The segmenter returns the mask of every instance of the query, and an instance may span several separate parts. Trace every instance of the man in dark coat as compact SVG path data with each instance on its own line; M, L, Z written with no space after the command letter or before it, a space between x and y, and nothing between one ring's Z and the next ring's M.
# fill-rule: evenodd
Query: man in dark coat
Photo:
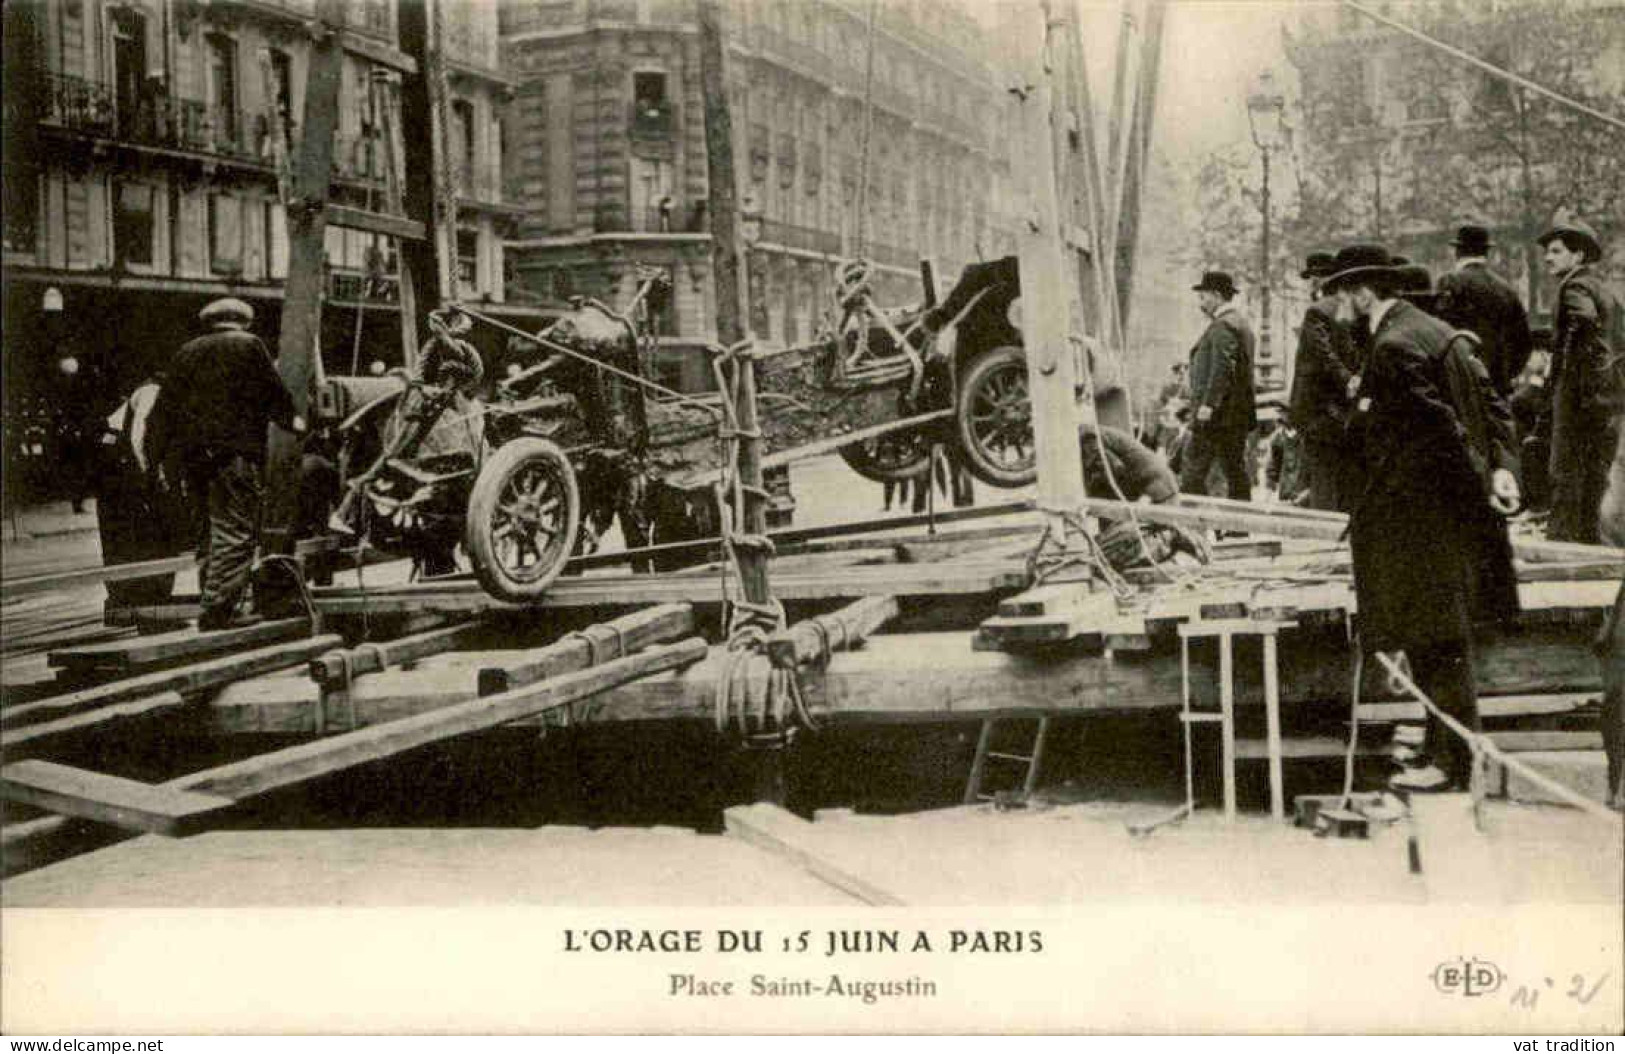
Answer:
M184 345L173 359L148 424L155 459L175 448L183 462L190 490L209 529L199 545L201 593L200 630L228 627L248 586L257 542L268 424L273 422L297 432L304 432L304 420L295 415L293 401L281 381L267 346L247 330L253 319L252 307L240 300L227 298L209 303L198 316L213 331Z
M1473 332L1479 337L1482 360L1498 393L1509 396L1531 353L1532 344L1528 315L1517 293L1502 277L1490 269L1486 259L1491 243L1489 229L1468 223L1459 227L1453 244L1457 260L1455 269L1439 277L1436 316L1455 327Z
M1303 481L1308 490L1308 505L1315 509L1346 511L1347 467L1341 452L1350 408L1347 386L1352 375L1353 349L1347 325L1337 317L1338 298L1326 294L1321 284L1333 260L1332 253L1311 253L1300 276L1310 281L1312 300L1301 324L1287 418L1300 437Z
M1254 336L1250 327L1233 302L1237 291L1230 274L1210 270L1194 288L1210 322L1191 354L1188 374L1192 408L1192 441L1184 456L1179 480L1182 492L1204 495L1209 470L1217 461L1226 480L1229 498L1251 501L1251 475L1246 454L1247 435L1257 426L1253 376Z
M1474 732L1479 728L1471 644L1475 623L1508 620L1517 613L1518 597L1504 517L1517 509L1518 488L1509 451L1495 451L1487 488L1463 437L1469 431L1454 409L1447 352L1454 333L1449 326L1396 296L1404 277L1382 246L1356 245L1340 251L1326 284L1369 322L1370 346L1351 384L1355 402L1349 430L1350 447L1366 481L1351 510L1350 535L1362 649L1405 653L1418 686L1447 714ZM1394 777L1395 789L1419 791L1467 788L1472 766L1471 748L1430 713L1422 766Z
M1556 225L1540 237L1548 270L1561 281L1557 292L1551 382L1553 405L1551 452L1552 509L1546 533L1553 540L1595 543L1598 539L1597 516L1615 446L1616 415L1625 407L1625 303L1590 265L1602 255L1596 232L1580 220Z

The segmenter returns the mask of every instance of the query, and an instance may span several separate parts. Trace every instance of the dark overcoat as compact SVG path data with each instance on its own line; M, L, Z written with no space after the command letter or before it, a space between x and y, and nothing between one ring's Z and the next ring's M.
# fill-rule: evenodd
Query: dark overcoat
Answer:
M1236 310L1227 306L1216 313L1191 353L1189 373L1193 428L1244 435L1257 426L1253 376L1254 336L1248 323ZM1199 411L1204 406L1211 407L1212 413L1205 425L1199 424Z
M1625 408L1625 307L1617 293L1586 264L1567 275L1558 289L1553 364L1553 425L1550 457L1552 508L1547 534L1552 539L1593 543L1598 539L1596 519L1614 449L1617 414Z
M1532 351L1532 339L1526 310L1515 290L1483 262L1475 259L1439 277L1436 316L1454 327L1471 331L1479 337L1481 358L1497 391L1504 397L1510 394Z
M1309 306L1300 328L1288 412L1289 418L1302 439L1305 475L1314 508L1342 510L1346 507L1348 474L1341 451L1350 409L1348 389L1354 355L1348 327L1336 318L1330 302L1323 300Z
M1444 356L1453 334L1451 327L1406 302L1395 302L1379 322L1360 375L1358 395L1350 426L1351 453L1360 461L1366 483L1352 511L1350 535L1362 645L1381 651L1469 640L1475 623L1511 620L1518 612L1517 586L1505 521L1492 507L1467 448L1466 429L1453 408Z

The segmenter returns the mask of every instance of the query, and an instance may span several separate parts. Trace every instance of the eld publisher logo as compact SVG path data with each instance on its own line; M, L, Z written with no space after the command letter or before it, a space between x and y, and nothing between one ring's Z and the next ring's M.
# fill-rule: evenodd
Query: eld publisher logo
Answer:
M1440 964L1431 975L1436 988L1441 994L1474 997L1490 994L1498 990L1504 979L1501 970L1494 964L1484 960L1460 958Z

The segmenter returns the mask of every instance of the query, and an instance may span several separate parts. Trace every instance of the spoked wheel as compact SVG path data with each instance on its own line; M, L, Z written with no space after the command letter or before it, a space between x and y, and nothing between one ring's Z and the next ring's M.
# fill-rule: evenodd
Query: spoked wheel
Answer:
M547 440L525 436L503 445L486 463L475 482L468 505L465 540L477 578L490 594L500 599L524 603L540 597L558 575L572 552L580 521L580 499L574 472L565 452Z
M981 481L1004 489L1030 485L1036 478L1036 453L1026 364L1023 349L1007 345L984 352L971 362L961 381L956 405L955 424L967 468Z
M878 482L896 482L916 478L925 474L929 465L931 442L923 430L911 429L905 432L880 435L841 447L838 451L842 459L853 471L867 479Z

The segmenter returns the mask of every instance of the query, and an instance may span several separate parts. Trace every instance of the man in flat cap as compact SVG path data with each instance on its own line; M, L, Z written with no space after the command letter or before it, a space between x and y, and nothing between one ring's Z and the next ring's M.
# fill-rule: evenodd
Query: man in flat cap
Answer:
M1455 267L1438 279L1438 297L1434 314L1456 328L1471 331L1479 338L1481 358L1499 395L1509 397L1533 349L1528 313L1513 287L1487 265L1487 256L1491 245L1490 230L1474 223L1459 226L1453 243L1456 259Z
M229 626L250 581L258 535L268 423L303 432L305 422L295 415L293 400L283 385L266 344L247 330L254 317L252 307L237 298L224 298L208 304L198 316L210 332L183 345L172 360L149 426L158 454L173 447L183 461L199 524L208 524L199 544L201 598L200 631Z
M1592 265L1601 255L1601 244L1594 230L1582 221L1572 220L1556 224L1539 237L1548 270L1558 281L1552 363L1551 514L1546 533L1550 539L1594 543L1598 541L1597 517L1615 445L1616 416L1625 406L1625 308L1618 291L1605 282Z
M1354 356L1347 323L1338 317L1338 299L1325 291L1323 282L1335 257L1329 252L1310 253L1300 276L1310 282L1311 301L1300 326L1287 419L1301 438L1302 472L1310 507L1323 510L1346 511L1346 468L1341 451L1349 412L1348 388Z
M1233 303L1237 290L1229 273L1208 271L1193 289L1198 293L1201 309L1211 321L1191 353L1188 381L1190 389L1192 440L1182 460L1180 486L1184 493L1205 494L1208 472L1217 461L1226 480L1229 498L1251 501L1251 479L1245 451L1247 436L1257 425L1253 378L1254 336L1249 324Z
M1325 284L1369 323L1370 344L1350 385L1354 400L1347 437L1365 483L1350 513L1350 536L1361 648L1367 652L1405 653L1415 682L1443 712L1473 731L1479 727L1471 647L1475 623L1508 620L1517 614L1518 594L1504 517L1517 509L1517 479L1508 466L1495 464L1483 477L1465 438L1469 430L1456 414L1445 361L1455 331L1399 296L1414 279L1379 245L1354 245L1339 251ZM1430 712L1420 766L1394 777L1394 788L1411 791L1467 790L1472 768L1472 748Z

